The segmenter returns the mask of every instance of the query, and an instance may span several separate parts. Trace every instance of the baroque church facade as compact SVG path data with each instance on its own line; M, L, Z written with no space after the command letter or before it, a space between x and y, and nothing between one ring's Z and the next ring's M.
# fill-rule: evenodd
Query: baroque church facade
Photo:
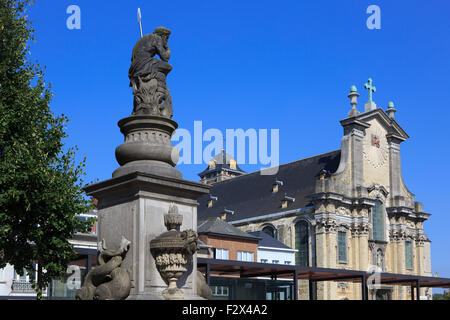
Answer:
M219 217L244 231L264 231L288 246L298 250L296 254L296 265L431 276L430 241L424 231L423 224L430 216L404 183L401 172L400 145L410 137L396 121L394 104L390 102L386 111L376 107L371 97L372 87L369 78L369 101L365 105L364 113L356 109L358 94L353 85L349 96L352 107L346 118L340 121L343 128L343 136L340 149L308 158L280 165L277 175L261 175L260 171L245 173L237 167L234 159L223 151L210 161L208 168L199 174L202 182L213 185L210 193L199 198L198 219ZM361 299L360 283L326 281L317 283L313 289L317 299ZM369 299L390 299L401 300L410 299L410 287L383 285L368 291ZM308 299L308 282L299 280L299 299ZM421 287L421 296L430 295L432 291Z

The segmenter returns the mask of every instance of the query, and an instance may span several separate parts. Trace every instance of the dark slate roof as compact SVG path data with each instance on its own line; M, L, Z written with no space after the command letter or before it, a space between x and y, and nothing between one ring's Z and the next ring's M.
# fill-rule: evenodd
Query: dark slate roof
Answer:
M292 249L281 242L262 231L257 231L253 232L248 232L248 233L262 239L259 242L258 246L275 248L284 249Z
M198 222L197 231L200 234L210 234L224 236L256 240L259 240L259 237L254 236L247 233L229 224L225 221L219 218L210 218L208 219L202 220Z
M233 221L284 211L301 208L310 204L304 199L309 195L314 193L316 180L318 179L321 171L325 170L332 173L337 170L340 160L341 150L336 150L331 152L300 160L280 165L277 175L261 175L259 171L242 175L234 178L212 184L210 194L204 195L199 198L198 215L199 219L211 217L218 217L223 213L225 208L234 211L233 215L227 215L227 221ZM286 208L281 208L282 199L286 196L295 198L295 202L291 202ZM283 185L279 186L279 190L276 194L271 191L275 180L283 181ZM207 204L211 196L218 197L217 201L214 200L213 206L208 208Z

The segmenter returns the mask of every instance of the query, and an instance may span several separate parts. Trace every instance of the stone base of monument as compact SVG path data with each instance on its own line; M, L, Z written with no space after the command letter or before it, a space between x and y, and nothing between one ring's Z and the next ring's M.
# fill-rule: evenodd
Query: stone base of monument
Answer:
M183 296L177 299L175 298L165 298L163 294L161 293L157 293L159 294L151 294L135 295L131 295L125 300L205 300L205 298L203 298L197 295L189 295L184 293Z
M91 185L85 188L87 195L95 197L98 201L98 241L104 240L112 248L119 247L122 236L131 241L131 245L121 266L130 269L131 289L128 299L138 300L151 299L165 299L163 291L168 288L168 284L159 273L155 259L150 250L150 241L167 231L164 218L171 206L176 205L178 212L182 217L181 230L197 230L197 197L209 192L210 187L204 184L146 173L138 172L133 172ZM193 299L200 299L197 294L196 281L197 264L195 255L186 271L176 284L184 296L175 296L172 298Z

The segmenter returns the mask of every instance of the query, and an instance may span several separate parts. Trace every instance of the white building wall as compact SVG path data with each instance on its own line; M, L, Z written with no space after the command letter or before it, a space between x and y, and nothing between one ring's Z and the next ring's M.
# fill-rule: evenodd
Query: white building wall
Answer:
M19 276L15 274L13 265L7 264L5 268L0 270L0 296L4 299L8 297L15 298L13 297L28 298L35 298L37 294L29 286L30 281L28 276L26 275L24 280L19 280ZM14 280L24 281L27 283L26 288L30 288L30 291L26 290L27 291L16 291L16 292L12 290L13 281L15 276L18 278ZM46 297L46 291L44 291L42 296Z
M5 268L1 269L0 274L0 296L8 296L11 294L11 290L12 282L14 275L14 269L12 265L7 264Z
M293 265L295 265L295 251L297 250L289 249L272 248L266 247L258 247L257 255L258 259L258 262L262 262L262 260L266 259L268 264L269 263L276 263L272 261L274 261L278 260L280 265L281 264L287 264L286 261L291 262L288 264Z

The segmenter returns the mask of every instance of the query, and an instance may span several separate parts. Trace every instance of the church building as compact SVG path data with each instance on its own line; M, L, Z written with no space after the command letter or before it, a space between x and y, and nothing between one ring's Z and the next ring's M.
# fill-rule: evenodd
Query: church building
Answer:
M375 89L370 78L364 87L369 90L369 100L364 107L364 113L356 109L358 93L353 85L348 96L352 107L346 118L340 121L343 128L343 136L340 149L281 165L276 175L262 175L260 171L245 173L238 167L235 160L223 151L212 160L206 170L199 174L202 182L212 185L210 193L199 198L198 219L218 217L246 232L263 231L295 250L295 264L303 266L308 266L431 276L430 241L424 231L423 224L431 215L424 212L422 203L415 201L415 196L407 187L402 179L400 145L410 137L394 118L396 110L390 101L387 110L379 109L372 100L372 93ZM361 299L360 284L328 281L317 283L313 289L318 300L344 299ZM410 299L410 287L383 285L368 292L369 299L390 299L401 300ZM299 299L307 299L309 291L307 282L299 280ZM421 296L430 295L432 291L421 287ZM226 160L218 164L218 158Z

